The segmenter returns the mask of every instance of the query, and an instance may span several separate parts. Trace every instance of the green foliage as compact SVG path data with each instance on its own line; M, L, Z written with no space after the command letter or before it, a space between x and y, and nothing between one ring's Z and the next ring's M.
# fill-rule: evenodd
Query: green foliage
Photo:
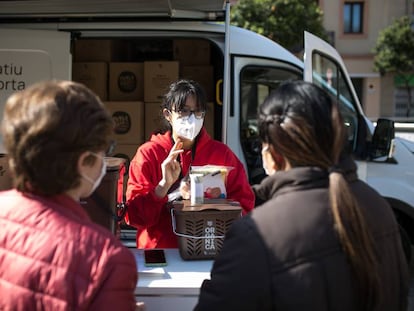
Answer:
M324 39L328 38L323 27L323 13L315 0L241 0L231 9L231 21L234 25L254 31L267 37L277 42L289 50L296 52L303 48L303 32L306 30Z
M394 72L402 80L407 91L408 99L406 112L406 116L410 118L411 112L412 101L410 80L414 72L414 33L412 21L409 16L403 16L396 20L389 26L381 31L378 37L376 45L374 49L375 56L374 59L374 69L382 75L388 72Z
M374 61L374 68L383 75L387 72L396 72L400 74L410 74L414 73L414 32L412 28L412 23L411 18L407 16L403 16L395 21L389 26L381 31L378 37L376 45L374 49L375 56Z

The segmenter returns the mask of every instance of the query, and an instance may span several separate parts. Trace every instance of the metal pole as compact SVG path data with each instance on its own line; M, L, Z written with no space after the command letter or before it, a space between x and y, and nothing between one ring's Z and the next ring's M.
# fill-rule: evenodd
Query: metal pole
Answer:
M223 116L222 139L224 143L227 143L227 130L228 120L230 112L230 87L231 83L230 78L230 2L231 1L227 0L225 7L225 42L224 61L223 84L223 109L224 113Z

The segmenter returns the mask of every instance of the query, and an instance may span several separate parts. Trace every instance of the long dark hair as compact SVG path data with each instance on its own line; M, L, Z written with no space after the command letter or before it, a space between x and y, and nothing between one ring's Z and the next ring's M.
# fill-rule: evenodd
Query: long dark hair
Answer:
M330 203L335 227L343 249L347 256L352 268L355 278L358 298L361 304L361 310L372 310L377 303L379 296L379 279L377 271L377 260L371 234L367 229L365 218L358 206L345 178L338 165L343 150L346 130L340 114L338 106L325 91L313 84L302 81L295 81L282 83L277 89L270 94L259 108L259 133L262 141L269 144L275 152L287 159L292 167L307 166L316 166L329 171L329 191Z

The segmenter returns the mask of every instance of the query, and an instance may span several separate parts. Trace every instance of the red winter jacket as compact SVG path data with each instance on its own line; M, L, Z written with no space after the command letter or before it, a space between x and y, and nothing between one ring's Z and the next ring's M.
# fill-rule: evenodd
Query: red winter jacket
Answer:
M25 195L15 190L0 192L0 310L51 310L55 311L66 310L135 310L134 292L137 281L137 271L135 259L131 252L121 244L113 234L104 228L92 222L80 204L67 196L61 195L51 198L45 198L32 195Z
M127 223L138 229L137 248L178 248L177 238L172 229L170 212L165 206L167 202L167 197L159 198L154 193L155 189L162 177L161 164L167 157L173 145L173 140L170 132L163 134L153 135L149 141L140 146L130 164L128 185L126 194L128 206L126 218ZM182 176L186 175L190 166L219 165L235 167L228 174L226 185L227 198L240 202L244 215L254 208L254 194L248 181L243 165L229 147L221 142L212 139L203 127L198 138L194 156L191 150L187 150L182 153L180 158L182 170Z

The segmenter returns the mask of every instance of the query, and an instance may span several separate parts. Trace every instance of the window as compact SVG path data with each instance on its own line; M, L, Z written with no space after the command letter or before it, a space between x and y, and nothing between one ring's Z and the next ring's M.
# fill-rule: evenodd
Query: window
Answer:
M356 103L354 102L352 94L346 81L345 76L340 67L336 62L318 53L314 53L312 56L313 64L313 82L324 89L333 97L337 100L347 132L347 140L350 150L355 151L357 147L358 119L358 114L356 108Z
M240 123L241 121L240 134L243 152L246 160L250 182L253 184L259 183L261 179L265 176L261 160L261 142L259 138L257 116L258 107L264 100L270 92L278 87L281 82L288 80L297 80L302 78L302 73L297 71L292 71L285 68L258 66L249 65L243 68L240 75L241 95L240 93L241 102Z
M363 32L363 2L345 2L344 5L344 14L343 18L344 24L344 33L348 33L349 34L354 33L358 33L358 34Z

